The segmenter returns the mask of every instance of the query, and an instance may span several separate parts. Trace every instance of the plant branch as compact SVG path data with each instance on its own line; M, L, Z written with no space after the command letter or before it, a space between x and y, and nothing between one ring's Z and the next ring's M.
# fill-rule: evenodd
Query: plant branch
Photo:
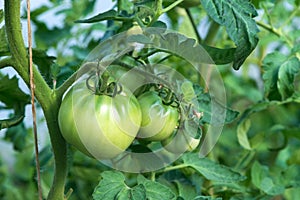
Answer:
M257 21L257 24L263 28L274 34L279 37L281 37L282 33L278 30L273 27L272 27L269 25L259 21Z
M157 175L159 173L164 173L169 171L185 168L189 166L186 164L178 164L180 165L170 166L158 171L156 171Z
M55 167L53 183L49 193L48 200L64 200L64 191L67 172L67 150L66 143L61 134L58 125L57 118L60 101L48 86L42 76L34 66L33 69L33 73L35 84L35 96L43 109L49 131L55 162ZM29 88L30 86L30 81L28 71L28 57L27 52L22 35L22 32L20 18L20 0L5 0L4 4L5 14L5 20L6 32L11 54L12 63L14 68L22 78Z
M280 30L282 29L277 29L270 25L258 21L257 24L263 28L267 30L280 38L283 38L286 43L291 47L295 46L294 45L292 41Z
M185 0L178 0L176 1L167 7L161 10L163 12L161 14L165 13L176 7L176 6L184 1Z
M194 30L194 31L196 34L197 39L198 43L201 43L202 39L197 28L197 26L193 17L189 9L187 7L185 10L188 16Z
M214 21L212 21L209 28L208 32L205 38L204 43L208 45L212 45L213 42L215 37L217 34L220 27L220 25Z

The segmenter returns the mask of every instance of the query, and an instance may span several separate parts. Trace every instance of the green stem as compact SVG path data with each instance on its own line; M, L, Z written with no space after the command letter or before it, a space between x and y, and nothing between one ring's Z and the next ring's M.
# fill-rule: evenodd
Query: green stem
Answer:
M282 27L283 27L289 24L300 11L300 5L297 5L299 6L295 9L294 10L289 17L282 25Z
M282 35L282 33L278 30L273 27L272 27L269 25L259 21L257 21L257 24L263 28L274 34L279 37L283 36Z
M186 164L178 164L180 165L170 166L158 171L156 171L156 174L160 173L164 173L169 171L185 168L190 166Z
M52 186L47 200L64 200L64 193L65 181L67 173L67 149L65 141L61 136L58 124L57 117L60 101L52 91L36 68L34 66L33 70L35 85L35 96L43 109L49 131L52 146L54 155L55 165L54 178ZM5 22L7 37L10 49L10 53L12 54L11 60L2 61L3 64L13 64L14 68L22 78L29 88L30 82L28 68L28 57L27 52L22 35L22 30L20 20L20 0L5 0L4 8L5 10Z
M197 28L197 26L193 17L189 9L185 9L186 12L188 16L193 28L197 38L198 43L199 43L203 40L202 39Z
M212 21L210 26L206 37L204 43L208 45L212 45L213 42L216 35L217 35L220 25L214 21Z
M165 13L169 11L184 1L185 0L177 0L177 1L173 3L167 7L161 10L161 14Z
M292 41L280 30L282 29L277 29L270 25L266 24L262 22L257 22L258 25L265 29L274 34L280 38L281 38L290 46L288 47L293 47L294 45Z

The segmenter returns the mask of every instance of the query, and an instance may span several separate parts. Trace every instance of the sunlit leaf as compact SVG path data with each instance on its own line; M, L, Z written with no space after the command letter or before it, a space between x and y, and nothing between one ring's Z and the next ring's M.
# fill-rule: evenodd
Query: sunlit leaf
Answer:
M138 183L138 184L142 184L146 190L146 199L152 200L163 199L175 200L176 198L175 194L173 193L171 189L166 186L154 181L151 181L147 179L141 175L139 175L137 179Z
M256 35L258 33L258 29L255 22L252 18L257 16L257 13L254 7L249 1L239 0L234 1L228 0L201 0L201 2L208 15L215 21L219 24L225 26L227 32L230 37L235 43L237 48L234 55L234 59L233 68L238 70L240 67L256 46L258 42L258 39Z
M137 180L138 184L131 188L125 184L125 176L121 172L115 171L106 171L101 174L102 179L98 185L95 189L93 195L93 200L100 200L104 199L111 200L118 199L134 200L147 199L151 200L162 199L166 199L175 200L175 194L167 187L157 182L148 180L141 175L138 176Z
M295 56L289 57L278 52L274 52L267 55L263 61L263 65L264 73L263 78L265 82L265 95L268 99L273 100L283 100L287 98L292 96L294 92L294 80L296 75L300 69L300 62Z
M251 123L250 119L249 119L242 121L238 126L237 130L237 134L238 140L241 146L245 148L246 149L251 150L251 148L248 138L247 133L250 128L251 124Z
M183 158L184 164L185 164L193 168L203 175L203 176L209 180L220 182L228 182L226 183L237 182L242 181L246 179L246 177L234 171L228 167L215 163L212 161L206 158L199 158L198 154L196 153L188 153L184 155L183 154Z

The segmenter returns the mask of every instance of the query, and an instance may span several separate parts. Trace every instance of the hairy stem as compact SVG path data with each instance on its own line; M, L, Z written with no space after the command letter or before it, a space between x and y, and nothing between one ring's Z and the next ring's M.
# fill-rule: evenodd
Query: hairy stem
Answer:
M41 106L44 112L48 127L55 160L55 165L54 180L47 200L64 200L64 193L65 181L67 173L67 149L65 140L62 137L58 125L57 117L60 101L48 86L43 78L36 68L34 66L33 71L35 86L35 95ZM9 64L13 64L14 69L15 69L29 87L30 84L28 68L28 57L27 52L22 35L22 32L20 20L20 0L5 0L5 26L11 54L12 55L11 60L2 61L2 65Z

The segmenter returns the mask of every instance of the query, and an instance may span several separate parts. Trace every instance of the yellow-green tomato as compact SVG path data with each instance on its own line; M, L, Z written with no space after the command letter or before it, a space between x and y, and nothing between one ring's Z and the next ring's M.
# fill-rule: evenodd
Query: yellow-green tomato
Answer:
M179 130L175 135L173 135L165 140L161 141L162 146L169 152L178 154L183 153L187 151L191 151L195 149L199 144L200 143L200 139L196 139L190 136L189 135L186 131L182 130L183 131Z
M142 114L142 121L140 129L137 137L143 139L151 141L160 141L165 139L169 137L177 126L179 115L178 109L169 105L165 105L160 97L157 92L153 91L148 91L139 96L138 99L141 108Z
M63 100L60 108L58 117L60 130L66 141L73 145L82 152L97 159L109 159L114 157L126 150L133 141L137 134L141 123L141 112L139 104L136 98L124 87L122 92L113 97L105 95L96 95L88 89L84 82L80 82L76 84L68 91Z

